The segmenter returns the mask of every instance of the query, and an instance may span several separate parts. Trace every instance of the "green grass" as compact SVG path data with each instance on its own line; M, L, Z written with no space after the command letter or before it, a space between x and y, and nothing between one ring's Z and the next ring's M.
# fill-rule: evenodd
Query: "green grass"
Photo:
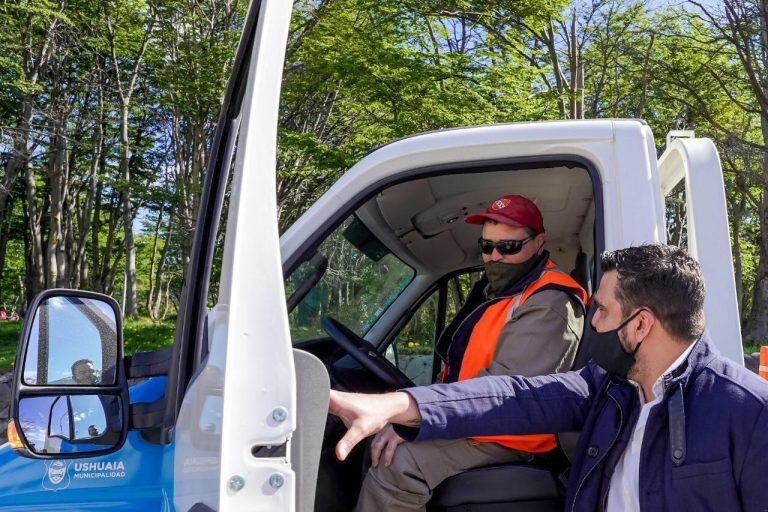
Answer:
M125 354L129 355L138 352L150 351L169 346L173 341L175 323L173 319L160 322L154 322L146 318L125 321L123 326L125 346ZM0 374L12 371L19 338L23 323L19 322L0 322Z
M744 353L745 354L749 354L757 352L759 352L761 344L745 344L743 349Z
M147 318L143 318L136 320L131 320L125 321L123 329L124 333L125 354L128 355L138 352L144 352L151 351L171 345L174 337L175 323L175 319L168 320L160 322L154 322Z
M15 360L16 352L20 333L23 323L20 321L12 322L6 321L0 323L0 374L11 371Z

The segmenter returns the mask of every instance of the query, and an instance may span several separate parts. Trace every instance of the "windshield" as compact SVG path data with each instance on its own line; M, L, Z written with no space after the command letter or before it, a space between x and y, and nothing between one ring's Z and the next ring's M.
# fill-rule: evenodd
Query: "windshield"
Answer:
M318 282L299 302L288 315L293 343L327 336L320 326L320 319L324 316L331 316L360 335L365 334L412 280L415 274L414 270L399 259L374 237L358 218L353 215L346 220L324 240L317 252L327 259L327 268ZM309 262L305 262L290 275L285 284L286 294L288 298L306 282L317 276L318 270Z

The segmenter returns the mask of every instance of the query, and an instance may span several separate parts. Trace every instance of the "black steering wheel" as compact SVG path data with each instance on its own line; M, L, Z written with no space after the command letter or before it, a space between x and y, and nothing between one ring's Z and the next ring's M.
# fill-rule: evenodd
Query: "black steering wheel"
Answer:
M414 387L414 383L394 365L379 353L373 345L359 336L351 330L332 317L325 316L321 318L321 325L335 343L339 345L343 350L357 361L364 368L392 389L398 389Z

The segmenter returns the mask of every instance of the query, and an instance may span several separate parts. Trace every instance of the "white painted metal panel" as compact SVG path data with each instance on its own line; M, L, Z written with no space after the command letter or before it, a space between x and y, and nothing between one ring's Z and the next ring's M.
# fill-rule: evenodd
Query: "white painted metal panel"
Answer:
M442 165L516 158L564 155L581 157L591 162L598 172L603 194L603 212L605 249L614 249L643 243L664 241L663 218L663 200L660 196L652 134L645 124L636 120L584 120L509 124L466 128L423 134L394 142L371 153L346 172L281 238L282 257L284 262L303 247L307 240L341 208L367 189L386 179L395 178L416 169Z
M653 145L649 131L642 122L634 120L586 120L527 123L474 127L428 133L393 142L369 154L346 173L281 237L281 250L284 263L303 247L307 240L342 207L383 180L395 178L417 169L440 165L553 155L578 156L590 161L598 171L603 191L606 248L617 248L633 243L658 241L663 234L659 229L660 212L657 179L654 175L655 157L649 150Z
M660 187L664 195L673 189L681 180L685 178L688 239L689 252L699 261L704 276L707 292L705 307L708 328L717 347L722 354L743 366L743 351L729 232L725 191L721 166L717 150L711 140L704 138L674 139L659 160Z

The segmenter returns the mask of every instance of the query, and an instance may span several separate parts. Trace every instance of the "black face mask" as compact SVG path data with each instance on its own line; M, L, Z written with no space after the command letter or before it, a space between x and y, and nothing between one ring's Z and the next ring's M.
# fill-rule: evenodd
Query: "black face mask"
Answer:
M509 263L498 261L489 261L484 264L485 271L490 285L490 290L494 295L498 295L510 289L515 283L529 272L540 260L541 254L536 253L530 259L520 263Z
M626 379L629 371L636 362L635 355L643 341L638 343L632 352L627 352L621 343L618 332L640 313L644 309L640 309L625 320L615 329L610 331L600 332L595 331L589 320L584 336L590 350L590 356L596 363L610 374Z

